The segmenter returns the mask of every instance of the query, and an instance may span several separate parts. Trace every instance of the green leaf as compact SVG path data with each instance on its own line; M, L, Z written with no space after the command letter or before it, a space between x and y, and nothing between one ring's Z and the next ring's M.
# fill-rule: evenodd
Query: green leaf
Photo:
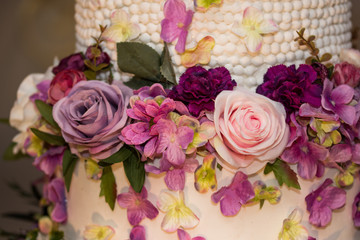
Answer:
M50 233L49 240L64 240L64 232L62 231L53 231Z
M65 145L66 142L65 141L61 136L59 136L47 133L39 130L35 128L31 128L31 130L37 137L46 142L52 145L57 146L61 146Z
M5 124L10 125L9 119L7 118L0 118L0 123L4 123Z
M103 196L104 196L106 201L112 210L114 210L116 198L117 196L117 192L116 188L117 188L115 179L111 166L108 166L103 169L103 175L102 173L100 188L101 186L100 197Z
M32 230L26 234L26 236L25 240L36 240L38 236L39 230L37 229L33 229L35 230Z
M269 172L274 172L275 177L277 180L280 186L282 186L284 182L288 187L292 187L296 189L301 189L300 185L299 185L297 176L295 172L289 167L287 163L279 159L277 159L273 164L269 163L267 163L266 168L265 166L264 173L265 175L271 173Z
M35 103L39 111L42 116L50 125L56 129L60 129L58 125L55 121L52 114L53 107L51 105L47 104L44 102L40 100L35 100Z
M264 204L265 200L266 199L260 199L260 208L261 210Z
M72 154L71 153L69 149L66 149L63 155L63 174L66 188L69 193L69 191L73 173L77 162L78 161L78 157Z
M176 75L173 66L168 48L166 43L164 43L164 47L161 58L161 62L160 71L164 78L166 78L167 81L174 85L176 85L177 84L176 79Z
M134 74L136 77L146 79L157 82L160 82L160 67L161 59L159 55L155 50L148 46L144 44L135 42L121 42L117 44L118 64L119 68L121 71Z
M140 78L135 76L128 81L123 84L133 89L138 89L145 86L150 86L154 84L154 82L149 80Z
M135 150L134 150L132 155L125 161L123 162L124 166L125 173L133 189L137 192L141 192L145 179L145 169L144 167L145 163L141 161L141 159L139 153Z
M5 151L3 155L3 159L9 161L18 160L20 159L29 157L28 155L24 154L20 151L16 154L14 154L13 150L14 148L17 144L13 142L9 145L9 146Z
M123 162L124 161L131 156L132 152L132 150L130 146L124 145L118 152L105 159L100 160L98 163L98 165L104 167L109 166L115 163Z
M96 72L95 72L91 70L88 70L84 71L84 73L85 77L86 75L87 80L95 80L96 78Z

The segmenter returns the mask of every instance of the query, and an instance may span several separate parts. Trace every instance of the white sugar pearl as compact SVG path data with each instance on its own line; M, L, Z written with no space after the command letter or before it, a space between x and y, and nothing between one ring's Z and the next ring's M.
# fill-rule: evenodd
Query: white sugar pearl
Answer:
M293 2L293 6L295 10L301 10L303 7L303 5L301 1L299 0Z
M264 2L263 4L263 8L264 12L271 12L273 8L272 3L270 2Z
M146 2L142 2L140 5L140 7L141 11L146 13L150 11L150 3Z

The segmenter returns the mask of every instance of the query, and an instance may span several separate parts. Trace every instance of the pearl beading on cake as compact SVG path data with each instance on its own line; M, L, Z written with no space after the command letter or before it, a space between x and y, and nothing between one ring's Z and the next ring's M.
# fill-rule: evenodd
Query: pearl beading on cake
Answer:
M187 48L193 47L205 36L212 36L215 40L215 46L212 52L209 67L225 66L231 72L232 76L240 85L253 88L262 82L264 74L269 66L280 64L302 64L308 55L308 50L300 48L293 40L297 36L296 31L303 27L307 29L306 34L316 35L316 45L320 50L320 54L327 52L333 54L335 62L341 49L351 47L351 29L350 12L351 4L350 0L264 0L260 1L242 0L224 0L220 7L211 7L205 12L196 11L189 29L189 34L187 40ZM83 51L93 43L92 36L99 36L99 25L111 25L110 16L114 10L121 8L130 14L132 22L140 24L141 34L135 41L146 43L160 53L163 48L163 43L160 37L161 21L164 17L163 12L164 0L150 0L146 1L138 0L76 0L75 10L76 30L76 51ZM265 19L272 19L279 25L279 31L273 34L264 35L262 48L259 53L250 54L247 50L243 39L234 34L231 30L234 21L242 18L242 13L245 8L250 6L255 7L262 11ZM169 44L169 47L177 76L184 72L186 68L181 65L180 55L175 52L175 44ZM115 43L107 42L103 47L115 62L117 57ZM194 1L185 0L186 5L190 8ZM121 79L120 73L115 73L115 79Z

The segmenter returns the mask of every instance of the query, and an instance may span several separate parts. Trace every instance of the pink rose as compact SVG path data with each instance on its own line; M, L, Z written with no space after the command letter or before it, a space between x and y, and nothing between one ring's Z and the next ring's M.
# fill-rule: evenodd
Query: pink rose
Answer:
M257 94L243 88L238 88L233 91L224 91L219 94L215 101L215 110L213 116L214 123L217 135L211 142L220 157L219 161L223 166L236 170L240 169L247 174L251 174L256 172L262 168L266 163L274 161L284 150L288 141L289 135L289 128L285 121L286 117L286 113L282 104L271 100L265 96Z
M359 51L355 49L342 49L340 53L340 61L345 62L347 62L354 65L359 68L360 68L360 51Z
M334 80L336 85L338 86L344 84L346 84L354 88L355 87L359 85L360 79L360 69L353 65L347 62L343 62L335 65Z
M49 103L54 104L58 101L64 97L68 95L68 94L75 84L81 81L86 80L86 78L83 72L71 69L67 70L64 70L60 72L55 76L51 82L50 87L48 91Z

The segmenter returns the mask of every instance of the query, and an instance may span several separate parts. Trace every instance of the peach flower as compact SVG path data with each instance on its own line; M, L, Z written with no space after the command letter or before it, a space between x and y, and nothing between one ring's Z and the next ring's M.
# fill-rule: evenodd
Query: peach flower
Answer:
M256 172L262 168L268 162L273 162L283 151L288 141L289 135L289 128L285 121L286 113L282 104L274 101L264 96L251 92L244 88L238 88L233 91L224 91L218 95L215 101L215 110L213 114L214 123L217 135L211 142L220 157L219 161L222 165L235 171L240 170L247 174L251 174Z

